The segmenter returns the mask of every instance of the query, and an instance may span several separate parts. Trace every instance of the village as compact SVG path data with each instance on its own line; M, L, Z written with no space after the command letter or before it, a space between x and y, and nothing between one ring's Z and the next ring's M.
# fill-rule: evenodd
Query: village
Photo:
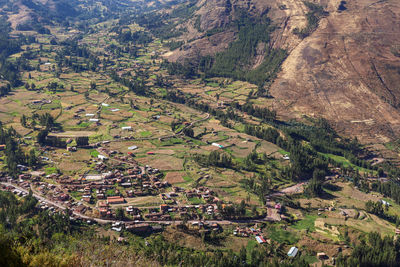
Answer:
M166 44L160 39L138 49L138 55L134 58L122 49L116 54L107 47L119 43L102 25L99 32L80 41L101 57L99 68L95 71L86 70L78 72L63 64L54 52L63 48L61 37L56 45L44 43L38 55L38 69L26 72L23 77L24 85L3 100L2 122L8 127L14 127L19 136L14 137L24 153L34 152L38 161L34 164L19 162L17 175L12 177L6 172L0 173L0 189L12 193L20 200L32 194L38 201L34 212L45 214L65 214L74 223L95 229L97 234L122 242L129 240L129 236L144 238L160 236L183 247L208 251L225 248L239 253L240 247L246 247L248 254L255 248L262 248L266 253L278 247L282 256L291 260L309 254L308 262L318 262L315 266L334 265L338 254L348 255L357 239L356 233L376 231L395 237L400 235L398 226L367 212L365 206L366 201L380 202L391 215L400 215L400 206L383 194L369 193L371 183L385 183L390 180L371 166L385 160L373 157L370 165L354 164L342 151L318 150L314 156L327 160L326 174L321 177L321 187L326 194L322 196L309 196L306 191L313 175L292 177L290 171L295 162L302 162L284 142L294 136L306 147L313 147L313 141L295 134L300 128L318 130L311 119L305 125L286 123L285 118L265 116L270 109L275 112L270 98L258 97L258 86L248 82L222 77L194 77L187 79L170 73L169 67L159 55L170 52ZM7 157L0 153L3 170L7 170ZM39 120L39 116L53 119L53 126ZM355 173L361 174L363 183L354 183ZM99 38L107 40L107 45L99 47ZM40 143L37 138L44 132L48 135ZM6 144L1 144L0 151L6 151ZM221 239L221 244L206 239ZM76 56L82 63L87 61L82 57ZM223 164L222 159L227 159L228 164ZM117 44L120 49L126 44Z
M26 173L20 174L17 180L9 178L5 172L1 174L1 189L12 192L19 197L26 196L31 191L39 200L38 209L47 211L51 213L62 212L68 212L72 221L81 221L87 224L97 223L109 226L112 231L119 233L126 231L139 235L146 235L164 231L165 227L174 226L184 226L186 230L205 234L213 232L220 232L226 229L233 229L231 234L237 237L254 239L260 245L271 244L271 240L259 226L264 222L278 222L289 219L283 212L284 208L281 203L273 201L274 196L278 196L290 192L297 192L303 189L299 186L294 186L271 195L266 204L265 213L256 218L229 219L223 218L221 211L228 203L223 203L213 190L203 186L197 188L187 189L171 185L163 179L162 173L157 169L147 165L142 167L131 156L122 156L105 148L100 148L101 153L107 156L107 160L99 157L96 166L99 174L85 174L79 179L72 179L59 174L46 175L39 171L30 171L24 166L19 166ZM149 196L158 197L162 204L142 207L131 204L132 199ZM325 252L318 252L317 259L328 263L334 263L336 258L328 256ZM299 247L291 246L287 253L288 258L295 257L299 251ZM318 215L322 216L322 212L335 212L335 205L318 209ZM340 209L340 215L347 220L352 213L345 209ZM191 204L186 200L195 198L203 200L201 204ZM337 174L326 178L330 180L339 179L341 175ZM110 163L114 161L114 166L110 169ZM117 240L122 242L125 238L121 237ZM396 229L396 234L400 234L400 230ZM80 200L75 199L78 193ZM45 182L51 180L57 183ZM319 228L324 229L324 223ZM381 202L386 205L390 203Z

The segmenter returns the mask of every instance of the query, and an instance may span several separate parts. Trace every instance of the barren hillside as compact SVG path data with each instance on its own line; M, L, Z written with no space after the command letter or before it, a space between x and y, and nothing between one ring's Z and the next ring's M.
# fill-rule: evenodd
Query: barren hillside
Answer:
M302 29L307 27L307 15L311 10L300 0L253 0L249 1L227 0L214 0L210 1L198 1L196 10L192 18L182 25L188 32L177 39L185 42L184 46L165 55L170 61L178 61L195 56L213 54L224 50L235 38L236 34L228 24L236 15L235 10L243 9L255 16L267 13L276 27L272 35L271 48L285 48L289 55L284 62L281 71L270 88L270 92L274 98L274 106L282 117L298 118L304 115L327 118L341 133L358 136L363 142L385 142L396 137L400 131L400 114L398 108L400 104L400 64L399 60L400 50L400 3L395 0L376 1L372 0L353 0L349 1L323 0L313 2L323 8L326 13L308 37L301 38L294 33L295 28ZM263 53L255 55L254 65L259 65L263 59ZM219 32L215 34L205 34L211 30Z
M298 117L304 114L327 117L340 131L358 136L364 141L386 141L390 138L396 138L400 129L399 99L400 65L398 54L400 39L400 3L396 0L391 1L353 0L346 4L347 10L337 13L337 5L328 5L329 16L320 21L318 29L309 37L304 39L290 54L284 63L279 77L271 87L271 91L281 112L290 111L290 116Z

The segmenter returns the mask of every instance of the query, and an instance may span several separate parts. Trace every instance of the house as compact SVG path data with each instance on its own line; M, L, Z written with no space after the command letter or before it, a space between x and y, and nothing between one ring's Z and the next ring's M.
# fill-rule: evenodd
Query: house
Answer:
M103 103L102 102L102 106L107 107L109 106L109 104Z
M84 116L89 117L94 117L95 115L96 114L88 113Z
M31 175L29 174L20 174L19 177L20 180L26 179L30 179L31 177Z
M103 202L99 202L98 205L100 208L108 208L109 207L107 203Z
M88 120L90 121L88 122L99 122L99 119L94 118L92 118Z
M99 208L99 213L100 217L106 217L107 215L108 209L106 208Z
M112 197L107 197L107 203L110 204L120 204L125 203L125 199L122 197L118 196L114 196Z
M390 206L390 203L382 199L380 201L383 205L388 206Z
M89 203L90 202L92 198L91 195L83 195L82 198L82 200Z
M87 208L85 207L87 206L81 205L77 207L76 206L75 211L77 211L79 213L84 214Z
M212 143L212 147L213 146L220 148L224 148L222 147L224 146L217 143Z
M128 182L124 183L121 183L121 186L124 187L131 187L132 185L132 183Z
M26 166L19 164L18 163L17 168L21 171L27 171L28 169Z
M160 211L164 213L164 212L168 211L169 207L169 206L165 204L161 204L160 207Z
M286 254L290 257L294 257L296 256L298 252L298 248L294 247L291 247L288 253Z
M106 156L99 154L98 157L100 160L108 160L108 158Z
M320 260L324 260L330 258L325 254L327 253L321 252L319 253L317 253L317 258Z
M256 241L260 244L266 243L266 240L261 236L255 236Z
M69 195L65 194L62 194L58 197L60 201L67 201L69 199Z
M132 130L132 127L130 126L125 126L120 129L130 131Z
M128 147L128 150L136 150L138 147L135 145L133 146Z

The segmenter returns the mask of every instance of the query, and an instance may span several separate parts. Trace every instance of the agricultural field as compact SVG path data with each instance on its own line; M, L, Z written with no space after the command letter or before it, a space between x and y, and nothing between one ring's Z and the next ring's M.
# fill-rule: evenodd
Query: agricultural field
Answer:
M258 266L277 258L289 265L296 263L314 266L334 265L337 258L350 255L374 231L392 240L399 233L400 207L396 180L397 168L383 160L356 139L342 137L323 119L304 116L302 121L286 120L284 114L276 112L266 84L250 83L251 79L235 78L231 75L219 75L188 64L168 61L172 37L161 36L145 23L136 22L137 15L124 19L112 17L92 23L48 26L44 31L32 32L35 40L25 41L19 50L8 57L9 63L22 65L19 81L6 95L0 97L1 142L0 157L2 188L17 194L19 202L26 195L40 199L38 208L51 214L65 214L76 222L92 228L105 240L123 245L131 244L152 249L152 242L171 248L176 246L195 255L221 255L232 258L241 257L243 265ZM387 149L397 151L397 142L387 142ZM294 247L300 251L299 256L287 254ZM13 29L12 34L22 33ZM327 258L317 255L323 252Z

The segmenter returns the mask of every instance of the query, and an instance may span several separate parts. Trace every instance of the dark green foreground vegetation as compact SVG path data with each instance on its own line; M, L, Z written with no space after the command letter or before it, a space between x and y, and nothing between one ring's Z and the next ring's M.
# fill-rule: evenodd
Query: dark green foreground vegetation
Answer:
M71 221L67 215L40 211L36 208L37 200L30 195L18 200L12 193L0 192L0 262L0 266L79 266L84 265L107 266L117 258L117 263L135 264L139 265L150 264L154 265L185 266L308 266L307 262L300 255L293 260L285 259L284 252L273 244L255 248L248 252L244 247L239 253L224 250L200 251L183 247L169 242L159 235L154 235L146 238L146 244L143 238L124 233L125 240L122 244L107 236L103 236L96 231L97 227ZM337 266L396 266L400 259L400 240L394 241L389 237L381 238L377 232L366 235L354 249L350 256L338 255Z
M96 231L97 227L71 221L68 215L40 211L36 208L37 200L30 194L21 199L17 199L12 193L0 191L0 251L0 266L80 266L88 263L95 266L106 266L118 257L117 262L122 263L142 265L148 263L157 265L208 266L306 266L305 262L300 257L293 261L279 260L284 252L270 248L270 253L266 254L264 249L260 248L250 251L250 258L244 248L238 255L232 251L218 250L206 252L182 247L167 241L161 236L156 235L146 238L147 246L143 238L134 236L128 233L123 233L127 242L119 243L109 237L102 236Z

